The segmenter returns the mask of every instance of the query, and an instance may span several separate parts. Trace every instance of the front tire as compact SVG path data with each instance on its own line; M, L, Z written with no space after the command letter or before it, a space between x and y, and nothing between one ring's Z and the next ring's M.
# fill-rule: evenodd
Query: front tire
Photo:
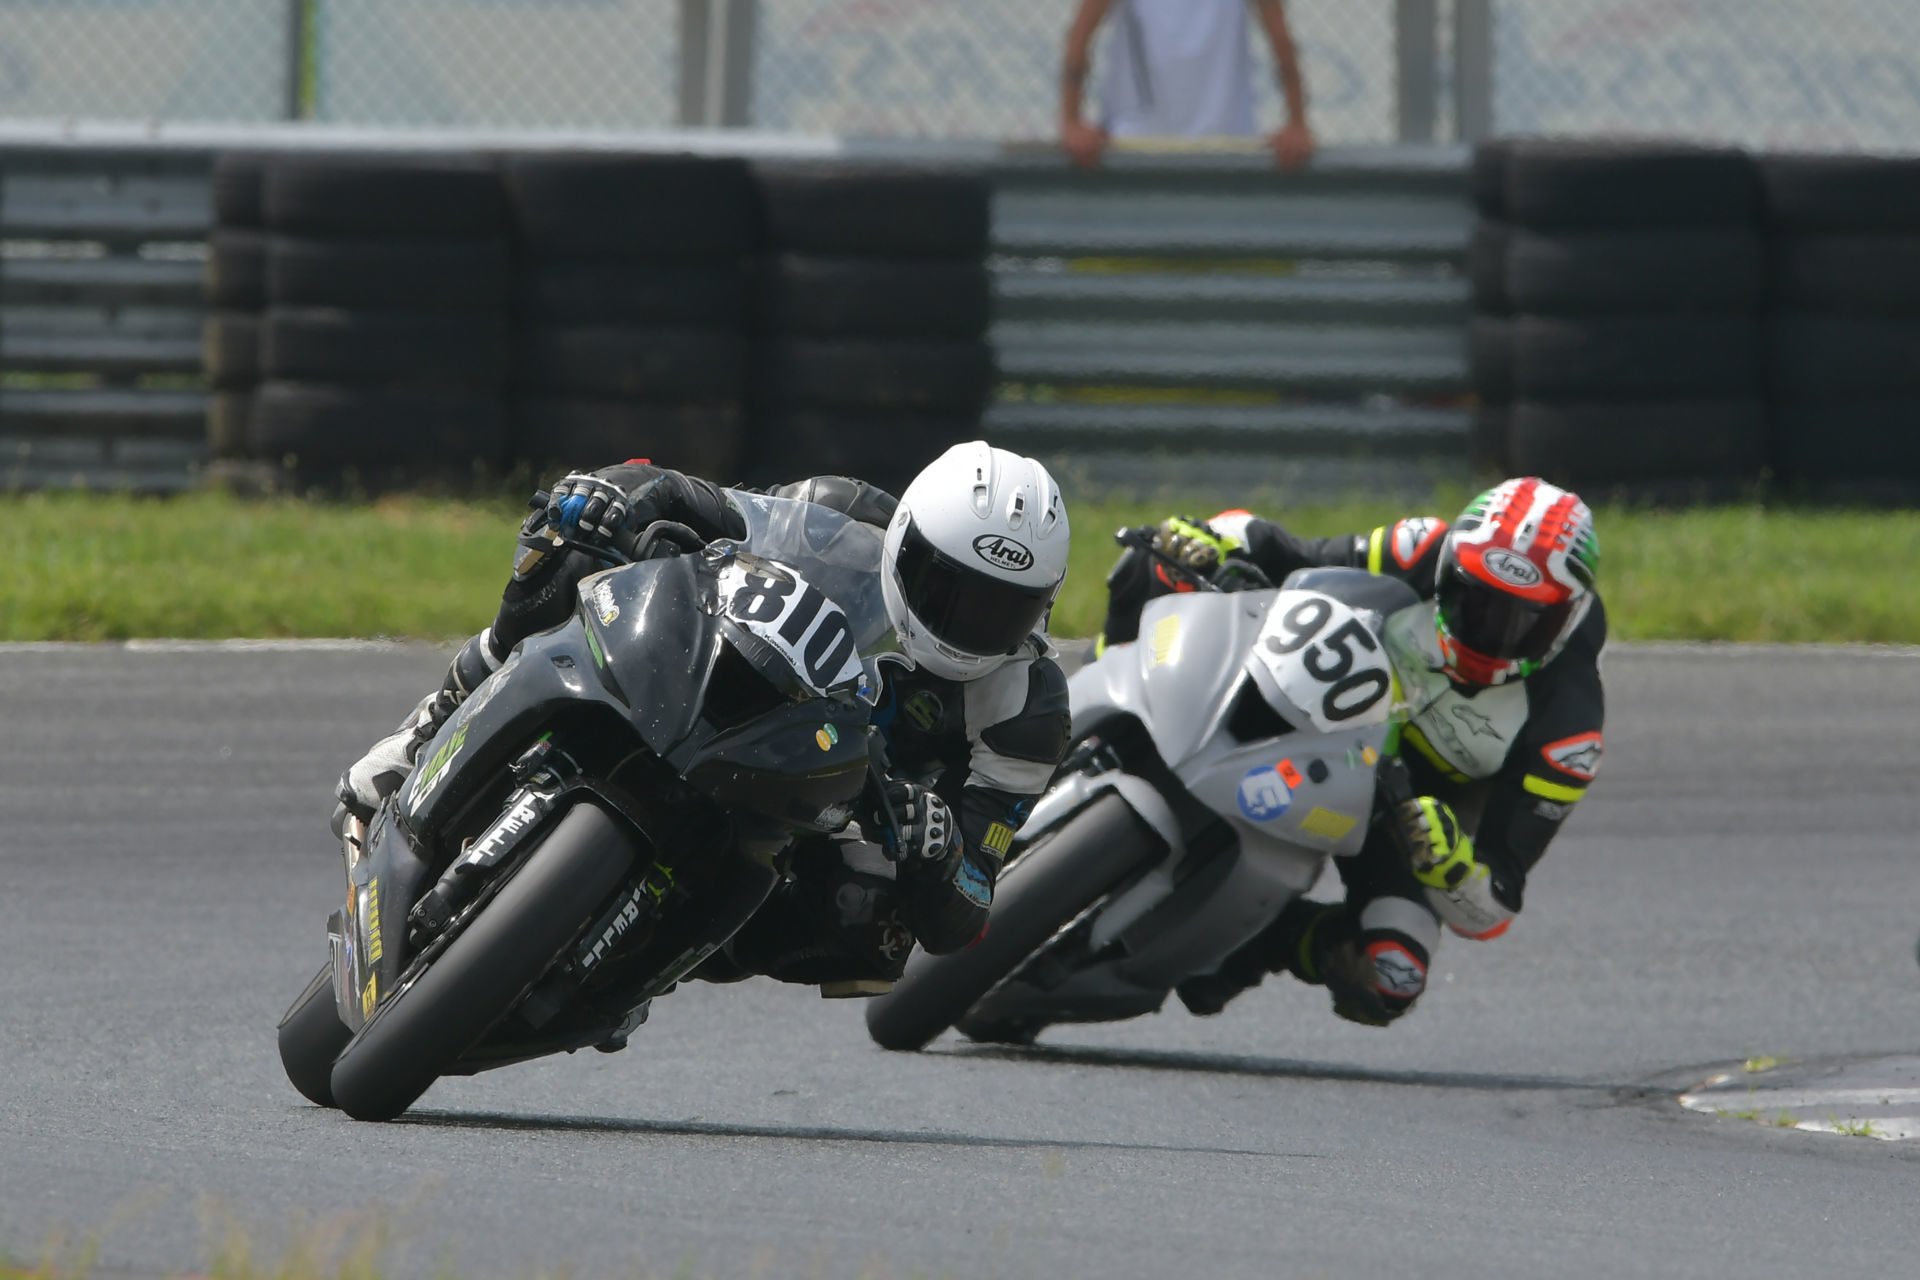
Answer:
M1122 883L1133 871L1165 849L1121 796L1108 792L1067 821L1067 825L1012 863L997 891L986 934L968 949L938 957L916 951L893 991L870 1002L866 1011L869 1033L879 1046L894 1051L916 1051L963 1018L970 1007L1080 914Z
M329 1108L336 1106L331 1087L331 1074L335 1060L351 1039L353 1034L339 1016L332 985L332 965L323 965L285 1013L278 1026L278 1048L288 1079L301 1094L316 1105Z
M566 814L501 891L411 986L390 997L339 1056L331 1075L332 1094L342 1110L359 1120L390 1120L404 1111L540 978L627 873L634 857L625 828L595 804L582 801Z

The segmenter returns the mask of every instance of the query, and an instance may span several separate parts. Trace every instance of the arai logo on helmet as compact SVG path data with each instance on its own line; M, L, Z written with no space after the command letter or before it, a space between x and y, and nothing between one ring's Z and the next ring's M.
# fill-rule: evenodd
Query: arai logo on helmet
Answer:
M1483 562L1489 572L1499 580L1518 587L1530 587L1538 584L1541 580L1540 570L1533 562L1515 552L1502 548L1492 548L1483 555Z
M995 534L984 534L974 539L972 546L978 556L993 567L1011 571L1022 571L1032 566L1034 558L1030 550L1016 540Z

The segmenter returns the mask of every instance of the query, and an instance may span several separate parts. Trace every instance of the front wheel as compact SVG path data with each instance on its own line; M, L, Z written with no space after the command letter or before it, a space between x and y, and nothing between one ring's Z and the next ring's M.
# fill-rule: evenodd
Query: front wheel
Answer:
M331 1087L331 1074L335 1060L352 1038L352 1033L339 1016L332 984L332 965L324 965L290 1006L278 1025L278 1048L288 1079L305 1098L322 1107L336 1107Z
M894 990L867 1005L869 1035L884 1049L916 1051L961 1019L970 1007L1084 911L1120 885L1136 869L1165 849L1119 794L1102 795L1010 865L996 894L986 934L968 949L938 957L916 951Z
M332 1070L331 1087L338 1106L357 1120L388 1120L404 1111L499 1019L513 1007L587 923L628 872L634 856L624 827L597 805L581 801L565 815L481 913L412 984L388 998L340 1055Z

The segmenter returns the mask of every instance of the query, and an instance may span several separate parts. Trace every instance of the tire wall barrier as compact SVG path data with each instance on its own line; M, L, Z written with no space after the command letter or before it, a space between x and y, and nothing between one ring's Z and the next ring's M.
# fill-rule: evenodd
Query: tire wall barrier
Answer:
M772 164L688 155L548 152L491 155L223 154L215 159L202 364L211 389L206 430L213 456L281 465L301 484L350 476L371 485L458 481L530 466L539 478L641 457L719 480L773 482L844 470L896 488L951 443L975 437L995 378L988 331L988 182L983 174L912 168Z
M1506 140L1479 147L1473 167L1477 221L1468 261L1475 307L1468 340L1473 384L1481 402L1472 442L1483 471L1541 474L1589 494L1668 502L1728 499L1751 493L1766 479L1778 494L1826 499L1920 500L1920 160L1753 154L1684 144Z

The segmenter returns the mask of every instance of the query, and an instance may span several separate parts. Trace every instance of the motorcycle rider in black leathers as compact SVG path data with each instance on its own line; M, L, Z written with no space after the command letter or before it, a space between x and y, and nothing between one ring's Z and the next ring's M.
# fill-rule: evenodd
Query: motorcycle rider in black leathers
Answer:
M826 996L884 992L899 975L914 941L936 955L968 945L983 931L1002 857L1066 749L1070 725L1065 681L1044 632L1045 618L1065 573L1069 528L1057 487L1040 463L976 442L955 447L920 473L900 500L851 477L820 477L773 489L772 496L817 502L886 531L882 586L901 651L879 657L882 687L874 715L889 780L884 793L898 831L883 819L877 801L859 816L860 834L803 838L790 849L789 876L740 932L693 976L724 982L757 974L818 986ZM606 563L581 550L554 548L549 531L626 550L651 521L675 520L707 539L744 537L747 524L722 487L700 478L636 460L563 478L523 525L514 569L493 624L461 645L439 690L342 775L335 829L351 814L365 819L409 774L421 747L524 638L566 623L576 608L580 583Z
M1336 905L1298 899L1214 972L1184 981L1176 990L1192 1013L1211 1015L1268 973L1284 971L1330 989L1336 1014L1381 1027L1404 1015L1421 996L1442 923L1476 940L1498 937L1521 908L1526 877L1598 773L1605 706L1599 665L1606 640L1605 611L1593 586L1599 555L1590 511L1577 496L1534 478L1518 478L1480 495L1454 523L1418 517L1352 536L1308 540L1242 510L1224 513L1203 524L1179 517L1148 531L1161 558L1136 548L1124 553L1109 578L1110 606L1099 648L1134 640L1145 600L1171 590L1192 590L1181 569L1221 582L1255 565L1276 586L1297 568L1356 566L1412 585L1424 602L1389 619L1385 638L1414 712L1401 737L1406 786L1394 800L1388 760L1371 829L1358 855L1335 859L1346 893Z

